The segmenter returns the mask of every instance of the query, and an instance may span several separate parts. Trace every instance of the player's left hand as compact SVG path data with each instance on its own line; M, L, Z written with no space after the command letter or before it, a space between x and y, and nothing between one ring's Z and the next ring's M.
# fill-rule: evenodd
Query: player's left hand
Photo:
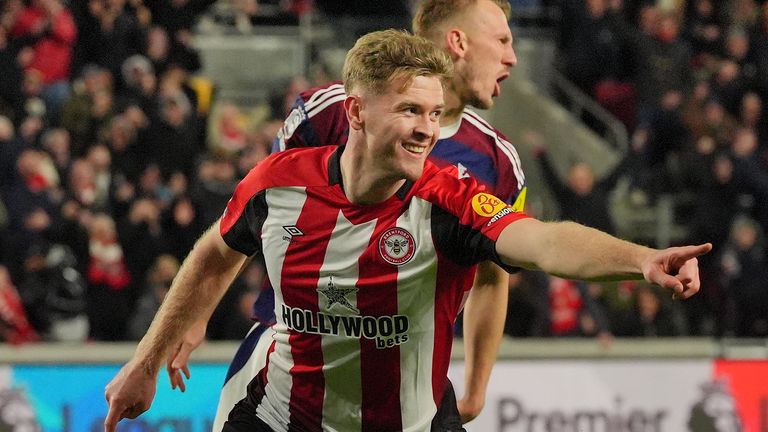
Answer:
M185 376L188 381L191 377L191 373L189 367L189 359L192 352L201 345L205 338L207 322L203 320L195 323L190 328L184 335L181 341L172 350L167 360L166 369L171 385L172 390L178 388L184 393L186 389Z
M642 266L643 275L647 281L672 290L674 299L686 299L694 295L699 291L700 285L698 262L697 257L707 253L713 248L711 242L700 245L668 248L651 255Z
M154 398L156 387L156 375L151 374L135 362L131 361L125 365L105 388L105 397L109 407L107 415L104 421L104 432L114 432L119 421L124 418L133 419L149 409Z

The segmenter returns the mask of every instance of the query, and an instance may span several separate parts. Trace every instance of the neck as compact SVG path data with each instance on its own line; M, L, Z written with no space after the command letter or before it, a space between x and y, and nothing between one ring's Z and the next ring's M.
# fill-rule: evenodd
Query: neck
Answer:
M445 89L444 94L445 106L443 114L440 121L442 126L447 126L456 123L460 118L466 105L461 100L452 83L450 87Z
M365 146L365 142L353 142L351 134L345 149L340 158L340 167L344 192L348 200L353 204L370 205L382 202L393 196L405 182L405 180L391 177L374 165L361 150Z

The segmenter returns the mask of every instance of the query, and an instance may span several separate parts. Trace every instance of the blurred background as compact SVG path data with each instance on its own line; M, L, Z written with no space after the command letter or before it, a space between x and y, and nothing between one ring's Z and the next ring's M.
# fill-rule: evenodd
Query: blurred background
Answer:
M493 110L481 113L517 146L529 186L527 212L541 218L574 220L653 247L710 241L715 250L701 259L702 289L698 296L681 303L645 283L586 284L526 271L512 276L505 341L485 411L472 430L616 430L768 431L768 391L751 377L768 372L768 253L765 235L768 222L768 2L752 0L510 0L517 64ZM273 139L299 92L338 78L346 51L360 35L382 28L408 28L417 0L363 1L317 0L2 0L0 11L0 430L86 431L101 423L104 385L146 330L181 263L201 232L219 217L238 180L269 153ZM248 331L251 305L260 291L265 270L255 261L232 286L209 324L207 346L200 352L199 395L168 395L149 420L126 423L121 430L202 430L213 415L216 393L237 342ZM461 394L461 326L458 322L455 377ZM673 388L650 384L650 377L668 375ZM51 380L62 383L63 393L50 392ZM191 407L179 415L179 401Z

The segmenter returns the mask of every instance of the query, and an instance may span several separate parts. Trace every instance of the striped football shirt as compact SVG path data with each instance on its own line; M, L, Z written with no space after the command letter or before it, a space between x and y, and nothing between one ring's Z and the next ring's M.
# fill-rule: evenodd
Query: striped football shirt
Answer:
M290 150L272 155L254 168L238 186L220 222L221 235L230 247L246 255L262 252L274 291L275 336L266 364L247 390L259 417L277 431L364 431L428 431L444 389L452 341L452 326L474 273L467 270L480 261L492 260L506 268L495 251L495 242L504 227L525 216L454 167L441 168L428 161L420 180L406 183L394 196L376 205L354 205L345 198L339 162L344 146Z

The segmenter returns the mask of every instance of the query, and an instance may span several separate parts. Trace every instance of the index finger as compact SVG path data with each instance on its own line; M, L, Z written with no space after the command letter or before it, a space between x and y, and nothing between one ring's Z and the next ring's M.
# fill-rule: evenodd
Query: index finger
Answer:
M713 247L711 243L705 243L700 245L688 246L684 246L680 247L678 253L681 258L688 259L694 258L705 254L711 251Z
M104 421L104 428L105 432L115 432L117 424L122 417L122 412L118 410L112 402L109 402L109 410L106 417Z

